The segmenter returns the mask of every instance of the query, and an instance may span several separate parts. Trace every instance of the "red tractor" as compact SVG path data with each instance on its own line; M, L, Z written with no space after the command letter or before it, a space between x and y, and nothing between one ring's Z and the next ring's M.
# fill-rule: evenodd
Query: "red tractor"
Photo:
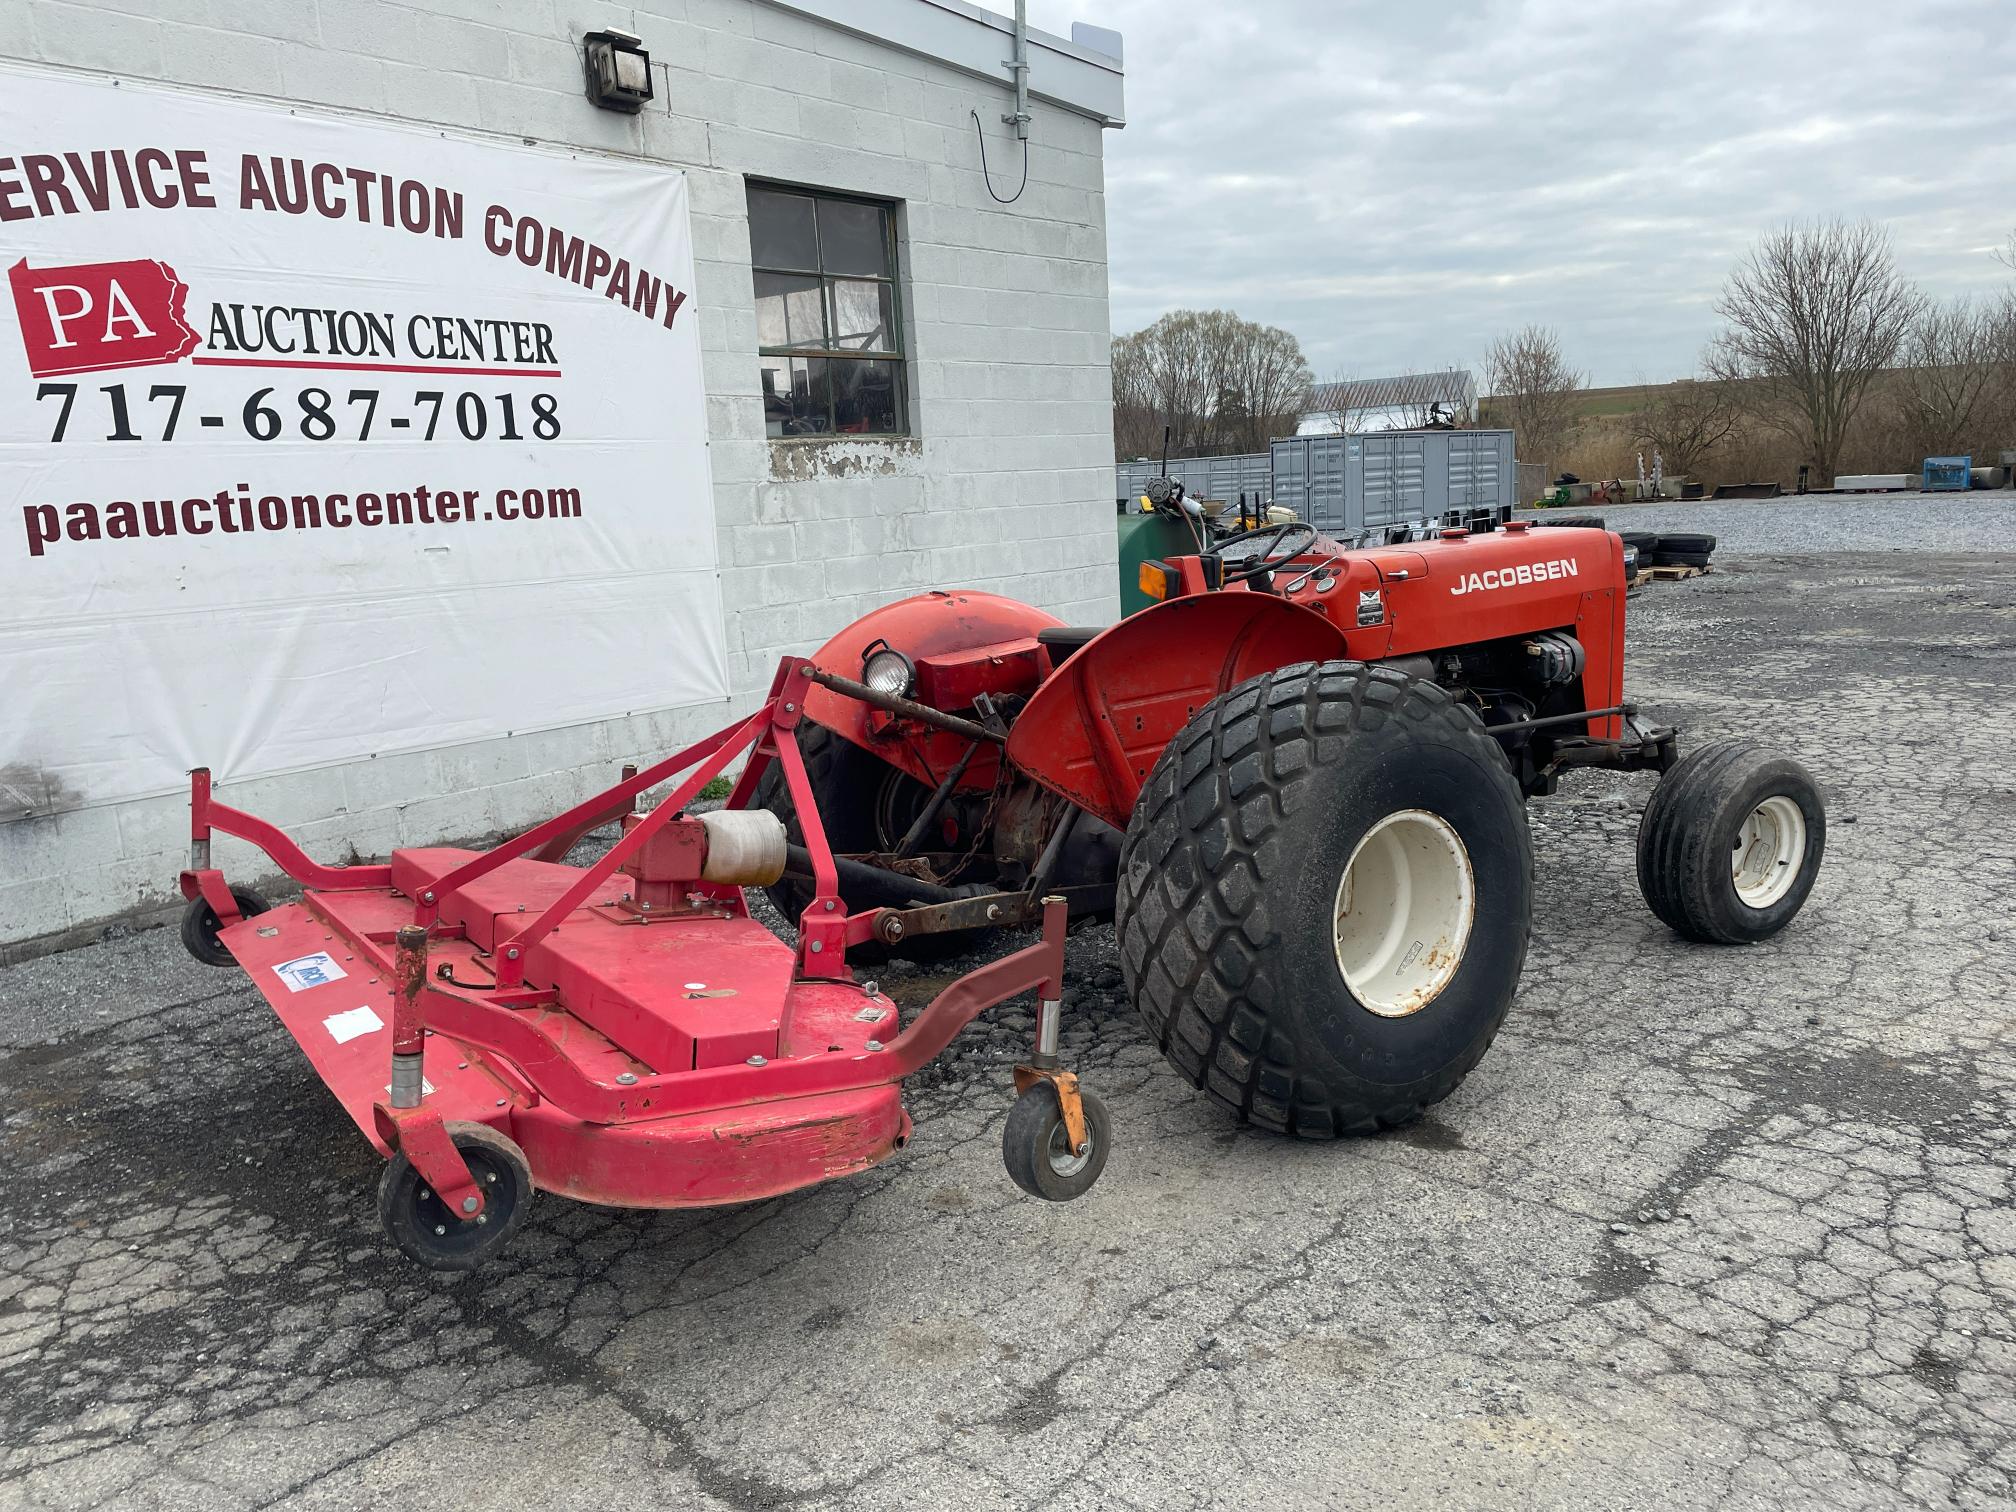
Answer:
M470 1269L497 1252L524 1220L535 1190L608 1205L685 1208L765 1198L876 1165L910 1138L899 1088L987 1008L1033 992L1036 1022L1002 1138L1008 1173L1032 1195L1069 1200L1098 1180L1112 1141L1105 1107L1058 1058L1067 924L1071 916L1115 919L1125 982L1163 1051L1186 1076L1247 1121L1310 1138L1395 1125L1449 1094L1486 1050L1517 989L1533 899L1524 803L1579 765L1663 772L1640 826L1639 883L1656 914L1690 938L1736 943L1769 937L1800 909L1825 844L1822 804L1805 770L1746 741L1715 743L1677 761L1674 731L1647 727L1622 700L1623 544L1604 530L1524 528L1349 550L1291 522L1240 532L1140 570L1157 603L1110 628L1078 629L989 593L929 593L867 615L809 659L787 658L758 709L490 850L402 848L381 864L319 865L275 826L216 798L207 768L193 771L184 943L200 961L244 969L366 1138L388 1158L379 1186L380 1220L402 1252L436 1269ZM868 955L952 953L989 928L1031 925L1042 937L952 980L909 1022L853 967ZM214 833L251 843L303 888L277 907L228 882L211 853ZM799 930L788 946L749 913L748 887L765 886ZM619 838L585 868L564 860L583 833L617 820ZM686 811L707 782L741 763L721 812Z
M1638 835L1638 881L1652 912L1688 939L1731 944L1767 939L1799 912L1822 859L1826 824L1816 784L1798 763L1747 740L1716 741L1680 758L1674 730L1649 726L1624 699L1625 549L1605 530L1526 527L1348 550L1301 522L1199 540L1197 553L1143 566L1143 587L1161 602L1111 627L1072 628L1029 606L982 592L935 592L895 603L848 626L815 654L799 738L850 909L878 908L874 946L916 958L963 947L972 930L1036 923L1045 897L1064 897L1073 916L1113 917L1126 986L1162 1051L1185 1077L1248 1122L1317 1139L1398 1125L1451 1093L1489 1047L1520 981L1533 901L1532 851L1523 804L1578 766L1661 772ZM811 891L808 859L795 850L771 896L795 920ZM755 798L794 826L791 799L773 776ZM1075 1196L1067 1160L1038 1195Z

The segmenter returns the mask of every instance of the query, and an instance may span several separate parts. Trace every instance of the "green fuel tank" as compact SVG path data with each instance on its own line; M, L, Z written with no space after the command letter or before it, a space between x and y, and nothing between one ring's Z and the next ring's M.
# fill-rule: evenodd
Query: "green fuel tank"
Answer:
M1118 566L1121 615L1126 617L1158 601L1143 593L1139 584L1140 563L1197 553L1197 539L1185 525L1156 512L1142 510L1137 499L1118 515Z

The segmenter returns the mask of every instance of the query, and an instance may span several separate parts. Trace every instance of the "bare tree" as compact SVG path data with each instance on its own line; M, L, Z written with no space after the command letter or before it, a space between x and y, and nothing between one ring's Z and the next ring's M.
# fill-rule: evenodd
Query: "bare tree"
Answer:
M1704 461L1735 431L1738 407L1730 384L1711 378L1703 380L1684 380L1662 387L1651 401L1631 417L1633 441L1656 448L1669 476L1698 478Z
M1160 451L1164 426L1169 427L1171 455L1187 456L1263 449L1273 436L1295 432L1312 386L1310 370L1292 333L1243 320L1230 311L1176 311L1112 344L1116 455L1153 455Z
M1365 427L1365 413L1352 405L1355 379L1347 372L1340 372L1311 388L1308 404L1310 416L1336 434L1353 435L1361 433Z
M1198 313L1176 311L1142 330L1114 340L1112 355L1117 455L1154 455L1161 447L1166 426L1174 455L1195 455L1205 441L1204 429L1212 412L1216 394L1216 376Z
M1553 329L1535 324L1495 340L1485 357L1484 370L1494 419L1511 426L1520 460L1541 463L1551 473L1562 453L1577 419L1577 396L1586 384L1585 374L1568 367Z
M1710 350L1708 365L1714 377L1737 383L1741 404L1763 423L1795 440L1822 479L1832 480L1847 434L1877 375L1891 365L1923 304L1923 296L1896 271L1886 232L1870 222L1831 221L1804 228L1792 227L1767 235L1733 272L1715 307L1728 326Z
M1295 433L1307 403L1313 376L1296 338L1284 329L1235 320L1226 331L1219 412L1219 443L1238 453L1263 451L1275 436Z
M2004 418L2012 357L2016 357L2016 310L2007 296L1997 303L1981 307L1966 299L1926 306L1907 335L1896 383L1902 434L1913 456L1965 453Z

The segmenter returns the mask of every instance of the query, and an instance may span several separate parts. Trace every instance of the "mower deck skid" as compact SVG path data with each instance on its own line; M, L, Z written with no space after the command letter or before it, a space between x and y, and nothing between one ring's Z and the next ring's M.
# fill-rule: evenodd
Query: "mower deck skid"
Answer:
M202 960L243 967L360 1130L390 1160L380 1192L380 1214L402 1250L435 1268L470 1269L504 1243L535 1188L589 1203L667 1209L758 1200L877 1165L910 1138L899 1083L938 1054L980 1011L1027 991L1038 995L1042 1028L1017 1087L1046 1098L1073 1151L1088 1149L1076 1080L1056 1064L1066 903L1045 899L1042 940L960 977L903 1029L895 1005L846 967L846 949L873 939L882 909L849 915L837 896L836 868L794 735L807 672L787 661L757 713L486 853L441 847L397 850L385 865L321 867L271 825L213 799L206 770L192 778L192 863L181 884L192 905L183 939ZM749 801L772 760L789 783L815 885L793 948L749 915L742 888L780 879L787 852L783 823ZM250 840L305 886L301 902L274 907L228 887L208 855L213 830ZM724 812L691 816L685 804L742 751L750 754ZM620 819L623 833L607 854L585 868L556 862L587 829ZM638 813L639 794L683 773L662 803Z

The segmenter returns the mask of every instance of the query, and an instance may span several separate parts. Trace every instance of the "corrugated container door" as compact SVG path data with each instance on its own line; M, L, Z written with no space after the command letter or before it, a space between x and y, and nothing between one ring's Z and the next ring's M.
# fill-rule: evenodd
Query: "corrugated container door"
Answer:
M1364 438L1364 522L1369 528L1421 520L1426 512L1424 439L1418 435L1400 433Z
M1396 492L1394 481L1395 459L1395 442L1392 436L1369 436L1361 439L1363 460L1363 522L1366 527L1378 528L1395 522L1394 503Z
M1520 502L1514 436L1510 431L1497 432L1495 452L1496 482L1493 502L1505 509L1514 508Z
M1307 459L1307 443L1299 438L1276 439L1271 446L1271 486L1273 502L1293 510L1299 518L1313 524L1309 510Z
M1426 438L1419 435L1401 435L1396 450L1395 478L1399 501L1398 519L1422 519L1428 515Z
M1511 435L1502 432L1479 437L1474 457L1475 475L1475 504L1510 508L1517 502L1512 463Z
M1458 432L1450 435L1449 502L1452 507L1485 506L1496 503L1499 484L1497 437L1492 433Z
M1349 506L1346 447L1339 443L1343 438L1311 438L1308 443L1310 503L1308 522L1329 533L1347 533L1355 529Z
M1453 482L1452 471L1451 432L1421 432L1410 440L1418 439L1422 455L1423 512L1430 517L1438 517L1449 507Z

